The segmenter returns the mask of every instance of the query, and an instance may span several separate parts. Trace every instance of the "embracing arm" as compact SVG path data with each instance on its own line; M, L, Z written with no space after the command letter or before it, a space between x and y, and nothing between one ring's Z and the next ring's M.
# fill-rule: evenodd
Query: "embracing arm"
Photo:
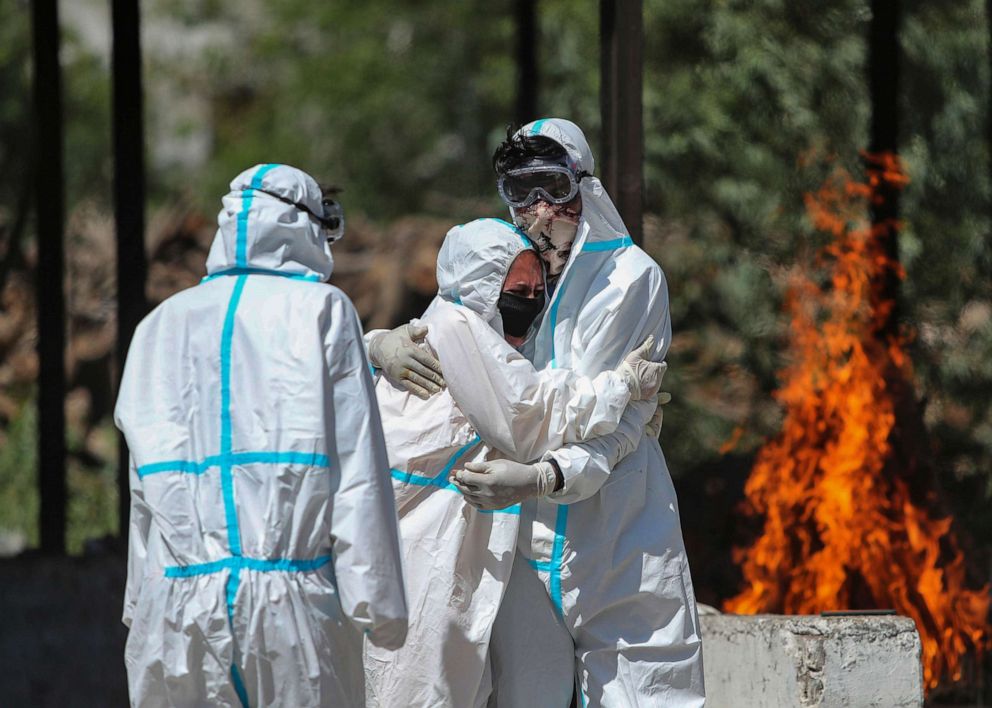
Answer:
M603 293L603 303L594 298L586 305L604 313L587 337L582 363L592 361L605 368L623 359L624 354L651 334L655 340L655 361L661 361L667 352L671 336L671 328L667 287L662 270L653 263L628 285L622 294ZM646 423L651 420L657 406L657 400L634 402L627 409L616 431L593 440L566 446L545 455L542 459L554 459L564 476L564 487L548 497L548 501L567 504L590 497L598 491L615 467L640 444Z
M620 373L610 370L593 377L581 377L566 369L536 371L530 362L503 340L496 331L475 314L453 305L446 304L433 310L427 339L438 354L450 394L484 441L517 462L529 462L566 443L594 438L615 431L631 397L631 387Z

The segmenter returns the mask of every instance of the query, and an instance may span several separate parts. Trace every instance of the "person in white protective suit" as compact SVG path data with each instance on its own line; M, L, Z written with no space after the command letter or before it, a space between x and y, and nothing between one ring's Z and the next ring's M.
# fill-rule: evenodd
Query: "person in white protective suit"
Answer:
M516 349L545 305L543 268L534 248L516 227L498 219L482 219L449 230L436 262L439 293L415 327L427 327L427 342L438 354L447 389L427 400L381 376L376 385L399 514L411 622L406 645L394 652L368 645L366 652L368 706L386 707L485 706L490 697L489 637L513 565L519 522L519 506L481 512L466 503L448 477L473 462L503 458L533 462L550 449L613 432L630 400L655 399L666 366L644 358L653 347L650 341L630 354L617 368L592 378L576 376L567 369L537 371ZM530 495L541 498L564 482L552 462L538 463ZM564 677L565 688L571 690L571 676Z
M579 706L701 706L704 702L702 649L695 599L681 532L676 495L657 437L643 434L654 409L647 401L629 405L615 433L547 453L564 472L563 489L536 500L515 482L537 473L505 460L490 461L456 475L470 502L486 509L522 501L518 561L494 628L492 641L496 706L565 706L570 697L549 695L559 673L574 675ZM669 349L671 331L667 287L661 268L634 244L601 182L593 176L594 160L582 130L565 119L542 119L524 126L498 148L494 158L500 193L516 221L538 245L549 268L550 301L532 343L534 365L591 377L615 367L632 347L653 334L659 361Z
M128 573L123 620L130 628L125 654L131 703L135 706L363 706L362 632L374 644L395 649L405 641L407 618L396 516L384 442L358 318L347 296L326 282L333 267L330 244L343 230L343 214L310 177L294 167L265 163L240 174L225 197L203 283L167 299L139 325L132 340L114 416L132 453Z

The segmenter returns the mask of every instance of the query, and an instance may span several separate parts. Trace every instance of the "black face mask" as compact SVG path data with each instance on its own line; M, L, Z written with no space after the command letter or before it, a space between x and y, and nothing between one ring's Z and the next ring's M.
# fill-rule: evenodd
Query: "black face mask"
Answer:
M506 292L501 292L498 302L498 307L503 323L504 333L517 337L524 336L536 317L543 309L545 302L543 295L535 298L529 298Z

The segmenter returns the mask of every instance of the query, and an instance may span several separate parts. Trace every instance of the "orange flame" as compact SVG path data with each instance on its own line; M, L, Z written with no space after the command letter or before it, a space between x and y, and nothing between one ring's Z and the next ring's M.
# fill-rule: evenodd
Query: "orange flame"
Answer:
M763 533L750 548L735 548L734 560L742 566L746 589L724 604L727 611L745 614L768 612L806 614L832 610L891 608L914 619L921 636L924 679L929 690L943 678L961 679L963 654L982 651L988 639L989 589L967 590L965 561L948 518L937 518L913 501L889 439L897 418L892 382L912 380L903 340L883 332L893 304L881 287L887 272L904 276L898 264L886 255L882 239L898 223L871 225L865 222L865 205L881 203L887 190L902 188L908 181L897 155L866 155L869 166L866 182L857 182L839 168L816 193L806 195L806 209L815 227L834 238L818 256L817 264L829 277L822 283L808 273L797 273L791 280L786 305L791 320L790 363L782 372L783 386L774 394L786 410L781 433L760 450L745 488L745 513L764 519Z

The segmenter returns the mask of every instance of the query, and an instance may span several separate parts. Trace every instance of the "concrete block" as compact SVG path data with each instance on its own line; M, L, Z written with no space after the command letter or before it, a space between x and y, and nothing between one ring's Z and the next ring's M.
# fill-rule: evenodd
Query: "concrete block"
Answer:
M853 616L843 617L703 614L700 618L703 642L707 708L802 708L815 707L898 708L923 706L923 687L920 640L913 619L897 616Z

